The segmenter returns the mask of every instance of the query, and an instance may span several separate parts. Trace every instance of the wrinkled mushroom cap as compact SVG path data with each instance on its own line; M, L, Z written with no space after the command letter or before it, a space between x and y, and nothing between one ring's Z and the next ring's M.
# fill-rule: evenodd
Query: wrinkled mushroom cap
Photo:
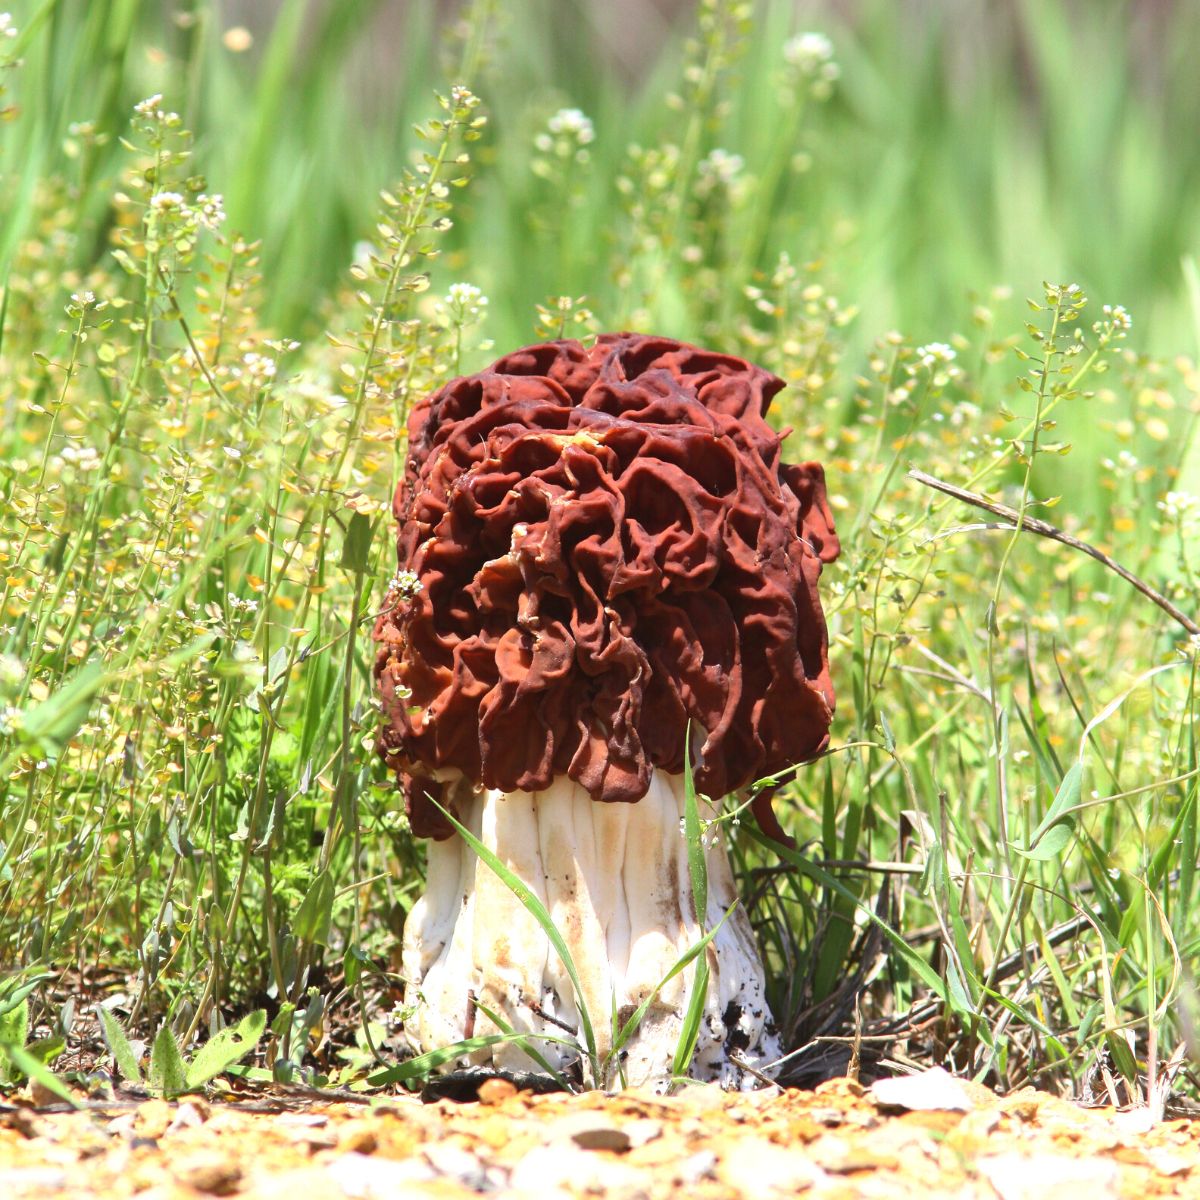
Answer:
M404 783L414 833L444 838L452 829L429 799L452 774L503 792L544 790L559 775L578 781L596 801L636 801L646 793L653 768L682 773L689 720L699 752L696 787L716 798L817 755L826 745L834 700L828 667L826 628L816 586L821 569L839 550L820 465L782 463L779 436L763 418L782 380L740 359L661 338L623 334L601 336L592 347L565 340L518 350L477 375L454 380L414 407L409 423L409 460L395 499L399 568L415 572L423 587L409 600L392 591L375 631L384 720L380 749ZM779 834L765 795L754 812L767 830Z

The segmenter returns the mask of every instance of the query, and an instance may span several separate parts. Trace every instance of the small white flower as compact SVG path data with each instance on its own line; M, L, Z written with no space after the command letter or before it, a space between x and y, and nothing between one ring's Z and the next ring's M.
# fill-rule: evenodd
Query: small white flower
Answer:
M236 377L245 379L251 386L262 387L270 384L276 376L277 365L274 359L269 356L250 351L243 355L241 367L234 367L231 373Z
M183 196L179 193L171 191L162 191L153 195L150 201L150 208L156 212L183 212L186 208L186 204Z
M98 469L101 464L101 459L94 447L87 445L78 446L67 445L62 450L59 456L64 463L72 466L81 473Z
M744 167L744 159L739 155L720 148L715 148L699 163L698 170L701 180L728 186L733 183Z
M481 320L489 303L488 299L478 287L470 283L460 282L450 285L443 303L449 314L451 320L460 325L470 324Z
M578 108L566 108L558 111L549 118L546 126L553 135L566 135L582 146L590 144L595 140L594 125L590 118Z
M1114 332L1121 336L1132 329L1132 317L1123 305L1104 305L1102 310L1104 319L1093 324L1093 331L1097 333Z
M1200 510L1200 498L1190 493L1182 491L1168 491L1165 497L1157 503L1158 509L1170 520L1181 524Z
M472 93L468 88L462 85L456 85L451 88L451 100L455 106L470 109L476 108L480 103L479 98Z
M17 36L18 32L17 28L13 25L13 19L10 13L2 12L0 15L0 36L9 39L13 39Z
M824 34L817 32L806 32L793 37L783 46L783 55L786 62L804 75L816 77L826 82L833 82L840 73L837 65L833 60L834 49L831 40Z
M158 115L161 110L161 106L163 97L161 93L155 94L136 104L134 110L137 115L144 117L152 117Z
M225 220L226 216L223 206L223 196L219 194L208 195L202 193L196 197L194 212L196 219L201 226L211 231L216 231Z
M916 354L922 366L931 367L951 364L956 358L956 351L946 343L934 342L917 348Z
M423 589L423 585L414 571L405 569L397 572L390 581L389 590L398 594L401 599L410 600Z
M0 736L7 736L20 728L22 715L20 710L7 704L0 711ZM7 14L0 14L1 18Z

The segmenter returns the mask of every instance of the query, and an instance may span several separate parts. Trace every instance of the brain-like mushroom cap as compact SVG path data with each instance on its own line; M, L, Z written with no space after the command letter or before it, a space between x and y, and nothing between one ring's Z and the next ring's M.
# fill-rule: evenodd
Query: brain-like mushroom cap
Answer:
M782 380L742 360L659 337L602 335L592 347L564 340L518 350L477 375L454 380L417 405L410 416L407 472L395 496L399 567L415 573L423 587L411 600L391 591L375 631L384 720L380 749L404 783L412 827L419 836L447 837L453 829L429 799L454 771L489 788L538 792L565 774L600 801L636 801L646 793L652 768L683 771L689 720L699 752L697 789L718 797L817 755L826 745L834 701L817 579L839 550L820 465L781 463L780 438L763 417ZM754 809L761 825L779 836L766 792Z

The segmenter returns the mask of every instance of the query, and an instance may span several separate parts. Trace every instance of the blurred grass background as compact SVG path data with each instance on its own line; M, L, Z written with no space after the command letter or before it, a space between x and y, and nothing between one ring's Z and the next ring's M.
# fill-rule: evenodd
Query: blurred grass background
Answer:
M256 1002L273 1010L277 1075L313 1068L305 1048L327 1012L366 1014L365 980L388 994L387 957L419 883L420 859L370 749L374 723L366 624L395 566L384 508L404 447L395 432L411 397L538 335L644 328L755 357L790 381L779 419L798 430L788 454L825 460L846 552L825 577L842 751L804 771L785 819L819 869L786 871L744 841L739 866L772 973L772 1002L791 1044L844 1032L859 988L868 1020L885 1021L934 999L946 1016L920 1048L998 1083L1047 1081L1078 1090L1113 1063L1133 1092L1195 1022L1190 967L1198 956L1196 658L1176 628L1088 559L992 530L903 478L909 464L1006 497L1101 545L1191 609L1196 591L1197 458L1200 202L1200 27L1188 2L925 2L589 4L552 0L458 6L364 0L157 4L142 0L29 0L11 5L18 37L0 43L0 167L0 495L6 506L0 672L0 999L23 978L41 981L34 1022L70 1037L66 977L127 987L119 1012L137 1027L165 1016L186 1039ZM441 113L431 97L466 79L482 100L486 129L425 127L426 147L469 151L468 187L430 190L411 127ZM152 239L154 196L223 193L228 222L164 247ZM133 106L155 92L196 136L191 159L164 160L152 114L130 132ZM1073 325L1075 300L1041 286L1078 282L1093 302ZM917 948L907 955L872 930L869 908Z
M867 331L896 327L923 341L965 324L977 290L1003 284L1022 294L1044 277L1071 280L1138 313L1151 351L1194 350L1197 336L1181 265L1200 243L1199 25L1189 4L1167 0L1000 0L848 0L792 4L776 1L758 6L720 135L757 178L779 144L774 82L780 47L796 29L819 29L834 40L843 78L820 119L797 130L790 150L813 164L779 186L763 246L765 261L781 248L825 259L837 287L861 308ZM197 166L223 186L233 226L264 240L264 265L276 284L267 300L267 319L297 334L320 325L322 304L372 219L375 191L394 178L412 148L408 130L444 69L444 32L459 12L455 5L366 0L151 5L132 0L27 2L12 9L19 28L43 23L25 56L21 98L29 116L7 131L2 152L28 182L41 170L66 170L86 200L101 204L121 154L115 138L133 102L164 91L197 137ZM678 118L662 101L687 32L691 5L523 0L498 14L503 51L484 75L497 168L480 183L451 243L482 275L501 344L522 337L532 305L549 293L603 295L610 285L587 255L562 257L535 252L524 235L533 134L557 108L578 106L593 119L597 133L587 203L579 214L579 241L604 242L615 177L630 141L659 144ZM6 213L1 268L28 221L27 206ZM109 136L105 147L87 146L69 130L83 121ZM251 35L221 41L231 28Z

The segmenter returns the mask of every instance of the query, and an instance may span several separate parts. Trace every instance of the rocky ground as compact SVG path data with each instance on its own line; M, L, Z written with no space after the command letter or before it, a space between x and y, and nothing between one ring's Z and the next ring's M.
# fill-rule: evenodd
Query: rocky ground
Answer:
M1029 1089L1004 1098L936 1071L866 1087L843 1078L809 1091L770 1089L740 1096L699 1085L669 1098L638 1092L532 1096L499 1079L484 1085L480 1103L423 1102L415 1096L357 1103L277 1091L222 1100L140 1100L67 1113L13 1102L0 1106L0 1196L7 1200L64 1196L139 1197L143 1200L203 1200L214 1195L263 1200L507 1197L543 1200L594 1197L646 1200L683 1195L711 1200L803 1194L816 1200L907 1197L1003 1200L1200 1196L1200 1120L1150 1121L1145 1110L1087 1109Z

